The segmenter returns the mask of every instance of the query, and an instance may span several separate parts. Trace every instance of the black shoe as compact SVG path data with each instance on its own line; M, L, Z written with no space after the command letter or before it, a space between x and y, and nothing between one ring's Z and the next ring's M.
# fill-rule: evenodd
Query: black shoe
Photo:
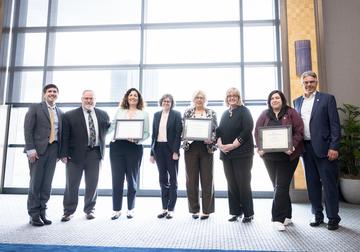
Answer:
M173 217L173 213L172 212L168 212L166 216L166 219L172 219Z
M61 222L65 222L70 221L70 220L72 217L72 215L70 214L64 214L61 219Z
M253 219L255 217L251 216L247 216L249 217L245 217L242 219L242 223L250 223Z
M310 221L309 225L312 227L317 227L324 223L322 219L314 219Z
M169 212L164 212L162 213L158 215L157 214L157 218L161 219L162 218L166 217L168 213Z
M337 230L339 228L339 224L337 222L329 221L327 225L327 229L330 230Z
M205 220L209 218L209 214L205 215L201 215L200 219L203 220Z
M192 218L194 219L198 219L199 218L199 214L192 214Z
M95 219L95 217L94 212L90 212L86 214L86 219L89 220Z
M233 216L229 219L228 220L229 222L233 222L238 221L238 220L240 216L239 215L235 215Z
M40 219L42 220L45 225L51 225L52 223L52 221L46 218L46 215L40 215Z
M41 220L40 216L35 216L30 218L30 222L29 222L32 226L36 226L41 227L39 226L44 226L44 222Z

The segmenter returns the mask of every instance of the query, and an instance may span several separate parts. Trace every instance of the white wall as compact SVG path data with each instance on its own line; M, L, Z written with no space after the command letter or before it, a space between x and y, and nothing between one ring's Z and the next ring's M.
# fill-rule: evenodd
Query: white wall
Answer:
M351 103L360 106L360 0L323 0L324 21L325 43L325 59L326 75L328 92L334 94L336 97L338 105L345 103Z

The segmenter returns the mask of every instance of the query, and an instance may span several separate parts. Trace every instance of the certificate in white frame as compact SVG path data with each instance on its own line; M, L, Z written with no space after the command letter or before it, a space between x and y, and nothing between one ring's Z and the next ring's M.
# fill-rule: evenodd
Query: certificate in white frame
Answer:
M202 141L211 140L212 119L196 118L186 118L184 124L184 130L183 139L188 140Z
M287 125L283 126L270 126L260 127L258 128L259 132L259 144L258 149L263 151L266 152L284 152L290 150L292 150L293 147L292 142L292 129L291 125Z
M116 122L115 126L114 139L117 140L126 140L128 139L139 140L143 139L144 131L144 120L142 119L117 119Z

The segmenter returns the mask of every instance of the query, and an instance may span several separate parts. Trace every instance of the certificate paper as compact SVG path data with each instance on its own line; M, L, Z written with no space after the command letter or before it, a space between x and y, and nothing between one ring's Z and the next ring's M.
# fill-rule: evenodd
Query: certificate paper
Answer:
M290 125L286 126L282 126L264 127L259 127L259 144L258 148L263 151L266 152L282 152L293 149L292 148L292 129Z
M117 120L116 121L115 132L114 139L118 140L127 139L140 140L143 138L144 128L144 121L143 119L129 120L123 119L119 119Z
M184 133L183 138L187 140L196 140L201 141L210 140L211 138L211 119L190 118L186 119L185 118L184 129Z

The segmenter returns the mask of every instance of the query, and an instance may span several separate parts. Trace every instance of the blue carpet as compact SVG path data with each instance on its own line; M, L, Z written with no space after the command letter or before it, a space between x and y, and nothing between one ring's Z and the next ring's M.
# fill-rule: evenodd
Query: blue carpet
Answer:
M17 251L25 252L85 252L89 251L94 252L101 252L99 251L108 252L116 251L123 252L167 252L207 252L205 251L214 252L234 252L238 251L245 252L255 252L255 250L212 250L190 249L181 249L159 248L129 248L111 247L89 246L75 246L53 245L45 245L23 244L0 244L0 252L19 252ZM256 252L261 252L257 250Z

